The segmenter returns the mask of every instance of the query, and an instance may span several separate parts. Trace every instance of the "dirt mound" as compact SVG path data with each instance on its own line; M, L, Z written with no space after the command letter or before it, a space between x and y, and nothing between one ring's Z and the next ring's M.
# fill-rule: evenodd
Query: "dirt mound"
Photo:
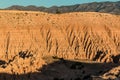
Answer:
M77 13L55 14L51 14L39 12L16 11L0 11L0 54L1 52L0 61L1 59L0 64L1 68L0 71L5 72L11 73L11 74L15 73L20 74L37 71L36 70L41 67L42 67L43 64L46 64L42 58L48 56L52 56L67 59L77 59L75 60L84 59L91 60L101 62L108 62L119 63L120 61L120 16L102 13L85 12L81 13Z

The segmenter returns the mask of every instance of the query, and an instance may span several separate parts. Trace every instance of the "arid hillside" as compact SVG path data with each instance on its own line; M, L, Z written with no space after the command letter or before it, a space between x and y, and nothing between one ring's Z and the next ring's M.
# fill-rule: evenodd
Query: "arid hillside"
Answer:
M79 4L66 6L62 6L58 7L58 6L47 7L39 6L40 7L33 5L26 6L14 5L7 8L4 9L9 10L17 10L24 11L22 10L26 11L24 10L31 11L38 11L51 13L55 13L59 14L63 13L78 12L99 12L106 13L115 14L119 14L120 16L120 1L118 0L119 1L114 2L116 1L113 2L109 1L104 2L106 1L102 2L95 2L89 3Z
M109 62L116 63L120 63L120 16L118 15L113 15L104 13L86 12L77 13L55 14L50 14L41 12L19 11L0 11L0 63L1 69L0 67L0 72L3 72L13 74L21 74L38 71L37 70L43 65L47 64L44 59L49 59L49 57L64 59L71 60L84 60L109 63ZM2 78L0 75L1 80L7 80ZM49 79L43 79L46 80L52 80L51 78ZM38 80L36 79L30 79L33 80ZM59 79L55 79L53 80L57 80ZM64 80L68 80L70 79L66 79ZM18 79L13 79L16 80Z

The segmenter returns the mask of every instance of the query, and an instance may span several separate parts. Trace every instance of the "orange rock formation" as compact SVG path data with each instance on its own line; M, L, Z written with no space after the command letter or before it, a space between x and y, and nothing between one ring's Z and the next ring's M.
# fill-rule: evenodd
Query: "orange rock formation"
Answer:
M49 56L56 56L60 58L69 59L83 59L92 60L100 62L112 62L117 63L119 62L120 50L120 16L118 15L114 15L103 13L87 12L75 13L55 14L51 14L40 12L20 11L0 11L0 59L8 63L1 67L8 67L3 70L3 68L0 69L1 71L11 73L17 72L20 74L29 72L33 71L33 72L38 68L42 67L42 65L46 63L42 59L42 57Z

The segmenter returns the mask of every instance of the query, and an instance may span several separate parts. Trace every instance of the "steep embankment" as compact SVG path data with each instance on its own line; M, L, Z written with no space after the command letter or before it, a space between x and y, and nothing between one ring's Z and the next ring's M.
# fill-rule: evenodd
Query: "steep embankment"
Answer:
M11 73L16 73L17 70L22 70L17 72L22 73L33 72L43 64L45 63L41 58L41 57L52 56L56 56L62 58L60 57L67 59L85 59L97 61L102 62L113 62L117 63L119 62L120 50L120 16L116 15L107 14L99 13L86 12L80 13L55 14L51 14L39 12L9 11L0 11L0 51L1 67L6 69L1 69L1 71Z

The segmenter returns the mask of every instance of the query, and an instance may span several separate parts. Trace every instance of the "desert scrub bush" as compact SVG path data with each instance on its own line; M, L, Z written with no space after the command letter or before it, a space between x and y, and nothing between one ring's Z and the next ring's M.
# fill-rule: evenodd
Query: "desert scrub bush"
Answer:
M23 58L23 59L31 57L33 57L33 52L28 50L24 51L20 51L19 53L19 57Z
M56 14L61 14L60 10L57 9L56 12Z
M7 62L3 60L0 60L0 67L2 68L6 68L6 66Z
M25 11L25 15L28 15L27 11L26 13Z
M112 56L113 62L116 63L120 63L120 55L116 55L118 56Z
M37 17L39 14L36 14Z

